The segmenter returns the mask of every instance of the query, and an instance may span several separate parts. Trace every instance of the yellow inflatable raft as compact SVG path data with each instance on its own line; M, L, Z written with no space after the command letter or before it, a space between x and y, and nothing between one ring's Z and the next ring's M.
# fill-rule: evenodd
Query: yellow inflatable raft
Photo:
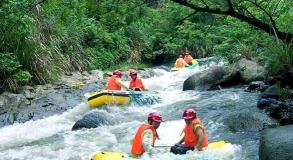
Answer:
M136 158L132 158L131 155L132 154L121 152L98 152L90 159L93 160L132 160L130 159L134 160ZM228 142L224 141L217 141L219 142L214 142L209 144L208 149L211 150L220 150L225 148L228 147L232 146L232 144ZM187 156L190 158L190 155Z
M142 93L138 91L132 92L134 91L126 91L108 90L102 90L104 91L96 92L92 93L88 99L87 100L88 105L92 107L99 107L105 104L113 104L124 105L129 104L131 99L130 96L132 94L140 94Z

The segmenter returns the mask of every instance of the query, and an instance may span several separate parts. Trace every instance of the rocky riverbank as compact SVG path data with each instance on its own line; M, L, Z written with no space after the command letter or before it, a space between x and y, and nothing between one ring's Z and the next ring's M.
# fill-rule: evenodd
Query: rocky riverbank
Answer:
M98 70L94 70L89 72L73 72L67 75L62 76L59 80L51 84L32 86L25 86L16 93L3 92L0 96L0 127L1 127L15 123L23 123L30 120L35 120L62 113L72 108L81 103L86 101L86 98L84 97L85 93L92 92L104 88L106 82L109 75L111 75L111 72L105 72ZM156 74L153 69L147 69L139 70L140 77L147 78L154 76ZM122 80L129 80L128 71L124 71ZM165 67L161 66L161 68L166 69Z

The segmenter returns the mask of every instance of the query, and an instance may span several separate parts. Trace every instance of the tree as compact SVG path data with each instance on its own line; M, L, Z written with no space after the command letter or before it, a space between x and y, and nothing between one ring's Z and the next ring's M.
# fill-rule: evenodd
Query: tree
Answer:
M292 30L293 29L287 28L287 31L280 31L281 26L277 23L279 18L284 16L288 16L289 22L292 23L292 20L290 22L290 18L292 19L292 14L290 15L292 3L292 1L288 0L273 0L269 1L265 0L233 0L235 1L229 0L199 0L195 1L179 0L171 0L174 2L192 9L195 10L195 13L199 12L203 12L216 14L230 16L246 22L255 27L262 30L267 33L271 35L275 36L285 42L288 43L292 42L293 37ZM293 24L286 24L290 27Z

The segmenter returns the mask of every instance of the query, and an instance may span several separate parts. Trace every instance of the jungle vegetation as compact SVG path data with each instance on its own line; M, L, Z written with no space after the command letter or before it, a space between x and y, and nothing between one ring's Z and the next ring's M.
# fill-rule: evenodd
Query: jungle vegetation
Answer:
M131 65L140 64L151 64L156 65L175 61L176 57L187 49L197 58L212 56L223 57L232 63L243 57L257 61L267 67L271 75L276 75L293 68L292 36L293 32L293 2L289 0L164 0L43 0L1 0L0 6L0 88L7 86L12 88L29 83L47 83L56 79L64 73L76 70L108 69L123 64Z

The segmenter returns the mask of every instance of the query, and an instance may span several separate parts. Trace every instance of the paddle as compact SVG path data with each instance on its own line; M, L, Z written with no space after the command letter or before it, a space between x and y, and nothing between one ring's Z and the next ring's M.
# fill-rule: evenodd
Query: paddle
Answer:
M163 145L158 145L153 147L158 148L165 148L163 147L167 148L165 147L171 147L173 146Z
M231 145L231 143L227 141L221 140L223 141L218 141L210 143L209 142L208 148L213 149L221 148L225 146ZM158 145L156 146L153 147L171 147L173 146L165 145Z

